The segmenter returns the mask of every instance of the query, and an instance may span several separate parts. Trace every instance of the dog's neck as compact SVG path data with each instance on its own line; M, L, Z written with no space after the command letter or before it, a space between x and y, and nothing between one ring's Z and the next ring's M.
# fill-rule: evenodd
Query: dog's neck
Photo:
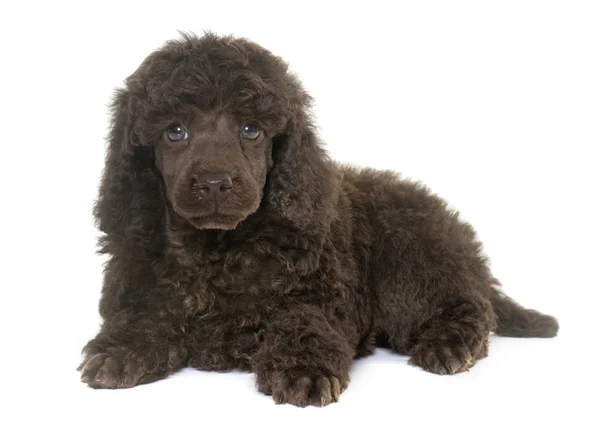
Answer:
M183 264L196 263L194 260L214 261L221 260L224 254L229 251L244 250L238 247L240 243L255 245L261 242L274 245L271 251L279 251L279 260L287 260L286 265L290 271L303 275L308 275L317 269L322 249L321 245L315 245L319 240L312 236L299 230L289 221L276 214L268 205L262 205L257 211L249 216L233 230L198 229L171 209L166 211L163 224L165 243L165 250L167 257L172 258Z

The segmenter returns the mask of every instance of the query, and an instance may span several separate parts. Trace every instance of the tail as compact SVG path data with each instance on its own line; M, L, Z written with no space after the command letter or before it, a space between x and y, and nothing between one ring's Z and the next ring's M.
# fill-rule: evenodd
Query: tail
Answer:
M552 337L556 336L559 328L558 322L554 317L540 313L534 310L524 308L510 298L505 295L494 286L491 299L492 306L497 317L497 326L495 330L496 334L501 336L520 337Z

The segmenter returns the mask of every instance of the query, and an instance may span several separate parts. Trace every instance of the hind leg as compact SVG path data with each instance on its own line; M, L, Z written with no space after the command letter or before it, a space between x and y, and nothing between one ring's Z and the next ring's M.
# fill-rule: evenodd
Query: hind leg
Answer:
M486 356L489 333L495 326L495 317L490 300L491 286L496 283L490 271L487 260L481 250L481 246L472 227L460 219L458 213L449 209L447 203L420 185L404 180L384 180L380 175L375 188L380 191L368 193L375 208L373 212L372 276L377 304L376 331L386 337L389 344L395 351L411 355L410 362L434 373L451 374L467 370L479 359Z
M436 315L415 329L408 352L411 356L409 363L417 365L430 372L440 374L454 374L467 370L475 364L477 360L487 356L489 335L494 323L494 315L490 304L483 299L471 298L455 298L442 303Z

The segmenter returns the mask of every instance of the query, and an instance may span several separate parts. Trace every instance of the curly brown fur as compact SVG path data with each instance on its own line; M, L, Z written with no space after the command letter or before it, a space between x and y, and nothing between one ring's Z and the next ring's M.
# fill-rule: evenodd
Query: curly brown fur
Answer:
M487 355L489 332L521 336L554 336L559 328L554 318L522 308L500 292L472 228L426 188L389 172L335 165L318 143L308 110L311 99L281 59L248 40L206 34L202 37L186 36L151 54L116 94L106 164L95 212L101 232L101 251L109 255L99 311L104 320L100 333L85 346L81 380L97 388L123 388L160 379L187 365L204 370L250 370L256 373L257 387L280 403L325 405L336 400L348 384L352 359L373 353L376 343L410 355L410 362L438 374L462 372Z

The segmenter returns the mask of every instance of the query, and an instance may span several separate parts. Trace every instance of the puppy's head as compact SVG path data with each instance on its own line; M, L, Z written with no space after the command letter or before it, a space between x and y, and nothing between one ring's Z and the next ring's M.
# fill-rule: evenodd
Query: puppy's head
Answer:
M209 35L202 38L189 37L169 43L148 57L140 67L127 81L127 89L136 95L134 132L138 143L153 148L155 163L163 179L166 196L174 211L198 228L232 229L260 206L268 171L273 166L272 157L273 139L284 132L307 97L288 74L286 64L265 49L243 39L221 38Z
M313 236L322 235L330 221L335 194L334 169L315 137L308 110L311 100L298 81L287 69L287 63L263 48L245 39L207 35L202 37L188 36L168 43L147 57L141 65L126 81L125 88L117 91L113 105L113 119L106 166L95 213L102 231L121 235L146 237L162 223L161 204L180 218L199 229L233 229L263 204L269 205L271 213L279 215L298 230L305 229Z

